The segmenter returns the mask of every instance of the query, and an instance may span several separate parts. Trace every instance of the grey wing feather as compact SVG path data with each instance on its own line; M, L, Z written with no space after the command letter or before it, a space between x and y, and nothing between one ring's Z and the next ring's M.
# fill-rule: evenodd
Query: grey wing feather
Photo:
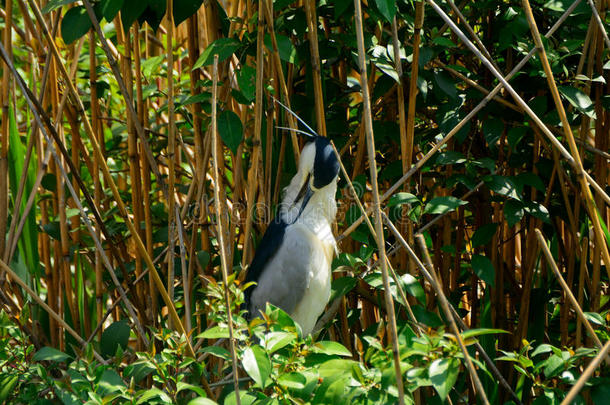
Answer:
M299 226L289 226L286 230L284 239L276 254L264 269L252 294L251 299L250 311L255 316L264 310L267 302L279 307L289 314L293 312L308 288L313 272L312 266L313 262L314 246L311 240L313 234Z

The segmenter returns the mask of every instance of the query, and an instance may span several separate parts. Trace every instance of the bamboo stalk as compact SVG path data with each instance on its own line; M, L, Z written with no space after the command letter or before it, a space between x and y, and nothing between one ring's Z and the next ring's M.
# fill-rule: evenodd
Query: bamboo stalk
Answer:
M583 387L593 374L596 369L601 363L607 357L610 352L610 340L608 340L593 360L587 367L577 381L572 387L564 399L561 403L561 405L567 405L572 404L578 394Z
M167 292L138 233L129 216L125 205L121 197L108 168L103 159L100 147L93 133L88 118L84 116L85 129L88 134L95 153L101 164L102 171L105 179L110 187L114 198L118 206L119 211L135 241L136 247L144 259L157 287L169 310L169 313L179 333L184 335L185 331L172 302L167 294ZM80 179L79 184L95 216L97 212L98 224L101 228L103 223L88 194L84 185ZM83 105L72 83L68 80L68 87L79 106L79 111L84 111ZM51 38L48 42L53 53L57 60L60 61L60 57L54 43ZM28 0L36 12L39 23L44 24L37 6L32 0ZM67 76L65 69L61 63L57 63L63 76ZM194 352L189 342L187 342L189 354L194 357ZM91 12L90 16L94 13L88 0L84 0L86 5ZM77 172L69 160L70 168L75 177ZM44 27L45 35L49 39L50 37L47 29ZM65 150L58 141L58 145L63 154ZM37 101L28 96L29 101L35 104ZM128 104L129 107L133 108L132 104ZM18 74L13 70L14 76ZM138 128L137 121L136 122L136 128ZM134 318L136 314L131 314ZM24 92L28 89L23 88ZM122 79L120 82L124 85ZM144 146L145 140L142 143ZM97 27L99 30L99 23Z
M400 368L400 357L393 299L390 292L390 288L387 264L387 260L383 232L383 221L381 215L381 210L377 174L377 168L375 156L375 144L373 130L370 99L367 82L367 69L366 65L362 21L362 13L360 0L354 0L356 29L358 49L359 70L363 101L364 129L366 133L371 182L373 193L373 203L375 211L375 221L377 237L376 240L381 261L381 267L385 294L384 294L388 317L390 340L391 338L395 374L398 391L398 399L400 404L404 405L404 388L402 374Z
M174 301L174 287L175 283L174 264L174 237L176 230L177 223L173 214L175 205L175 170L176 148L175 117L173 72L174 68L173 45L174 30L173 7L173 0L167 0L167 10L166 15L167 21L166 48L168 65L167 70L168 113L169 118L168 129L168 137L167 158L169 175L168 178L168 236L169 248L167 252L167 276L168 294L171 301Z
M42 132L49 145L51 141L42 123L44 118L46 126L52 135L56 144L69 167L73 176L77 180L82 191L95 216L97 209L93 203L74 165L59 136L35 98L13 65L8 59L6 51L3 46L0 46L0 54L9 67L20 88L26 97L26 100L35 117ZM141 324L135 314L133 306L126 296L122 287L118 280L110 263L106 261L107 268L129 312L133 319L140 337L143 341L148 342ZM102 250L101 244L95 236L95 232L92 227L90 222L70 181L66 181L66 185L71 193L75 203L79 209L82 216L98 249ZM56 165L62 176L57 176L68 180L69 178L58 156L52 151ZM105 168L111 180L107 166ZM116 194L118 197L118 190Z
M224 238L225 234L222 218L226 215L226 205L221 204L220 192L219 187L214 187L215 204L217 219L216 221L218 230L217 235L220 254L223 282L224 296L227 314L227 320L229 331L229 338L233 372L235 395L236 404L240 405L241 402L239 394L238 367L236 351L231 306L231 300L229 292L228 277L229 266ZM217 184L219 177L218 137L217 128L217 95L218 73L218 55L214 55L213 73L212 110L211 126L212 124L211 135L212 140L213 178Z
M325 110L323 95L319 54L318 45L317 32L318 26L316 8L316 2L313 0L303 0L305 8L308 31L308 36L310 48L311 62L313 82L318 133L322 136L327 137L325 115L324 108Z
M259 1L258 8L257 42L256 65L256 87L254 120L255 122L253 132L253 148L251 156L251 167L248 173L247 208L246 223L243 243L242 264L244 268L251 258L251 238L253 218L253 208L256 201L256 196L261 155L261 139L260 135L262 124L263 99L264 65L264 1Z
M0 141L0 257L4 257L5 246L6 242L5 239L9 209L8 159L9 141L9 114L10 92L10 75L3 74L0 98L1 103L2 115ZM12 60L12 54L10 50L12 49L12 25L13 9L13 0L7 0L5 6L5 27L3 33L3 38L4 48L9 50L8 58Z
M559 270L545 239L540 230L536 227L535 232L539 245L543 252L547 263L552 270L559 283L573 307L579 319L584 325L587 331L597 347L601 349L602 348L602 344L588 320L586 318L581 308L573 294L570 288L565 281ZM610 361L609 357L608 361Z

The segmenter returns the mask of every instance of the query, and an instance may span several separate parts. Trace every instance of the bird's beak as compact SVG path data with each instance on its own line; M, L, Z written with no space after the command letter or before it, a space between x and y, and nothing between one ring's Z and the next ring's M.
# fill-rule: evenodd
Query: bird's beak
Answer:
M297 197L296 201L299 201L302 196L302 200L298 215L295 219L295 221L298 219L304 210L309 201L313 194L313 191L310 186L308 181L309 177L308 177L306 182L303 185Z

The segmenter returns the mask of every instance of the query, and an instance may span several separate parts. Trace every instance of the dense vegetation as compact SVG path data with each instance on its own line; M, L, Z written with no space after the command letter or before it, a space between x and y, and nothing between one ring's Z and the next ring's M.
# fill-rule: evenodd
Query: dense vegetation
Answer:
M391 0L348 1L56 0L4 0L0 9L2 69L0 155L0 403L178 403L182 404L373 403L446 403L603 404L610 397L609 230L610 39L608 1L550 0L451 2ZM281 309L269 307L265 319L246 322L242 308L245 271L295 168L305 139L287 128L307 129L273 99L281 101L335 145L345 169L340 173L336 235L340 252L334 262L332 299L314 337L301 335L299 328Z

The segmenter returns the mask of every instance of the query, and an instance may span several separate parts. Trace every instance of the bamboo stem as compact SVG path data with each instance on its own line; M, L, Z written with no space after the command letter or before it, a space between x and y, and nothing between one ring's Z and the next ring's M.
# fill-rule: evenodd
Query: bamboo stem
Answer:
M560 285L564 291L568 299L572 305L579 319L584 325L597 347L601 349L602 348L602 344L590 323L586 318L581 308L573 294L570 288L565 281L559 270L545 239L540 230L536 227L535 232L539 245L543 252L547 263L551 268Z
M375 221L377 237L376 240L381 261L381 266L383 282L385 293L385 300L390 330L389 330L392 346L395 376L398 389L398 396L399 404L404 405L404 388L402 375L400 367L400 357L396 324L396 319L393 301L390 288L384 237L383 232L383 221L381 215L381 210L377 174L377 168L375 156L375 145L372 122L371 106L367 80L367 70L365 58L364 39L363 35L362 14L360 0L354 0L357 41L358 45L358 53L360 81L364 108L363 112L364 118L364 129L366 133L371 182L373 193L373 203L375 211Z
M229 339L232 363L236 404L240 405L241 402L239 394L238 368L231 305L231 300L229 292L228 277L228 268L229 266L225 244L224 235L225 237L224 224L222 219L226 214L226 204L221 204L220 192L219 187L214 187L214 196L217 219L217 231L218 245L220 252L221 266L224 294L229 332ZM217 95L218 73L218 55L215 54L213 68L212 114L211 133L212 142L213 176L214 180L218 185L219 173L218 139L217 126Z
M561 405L567 405L572 404L575 399L577 395L587 382L593 374L596 369L601 363L607 357L610 352L610 339L604 345L597 355L584 371L577 381L572 387L564 399L561 403Z

